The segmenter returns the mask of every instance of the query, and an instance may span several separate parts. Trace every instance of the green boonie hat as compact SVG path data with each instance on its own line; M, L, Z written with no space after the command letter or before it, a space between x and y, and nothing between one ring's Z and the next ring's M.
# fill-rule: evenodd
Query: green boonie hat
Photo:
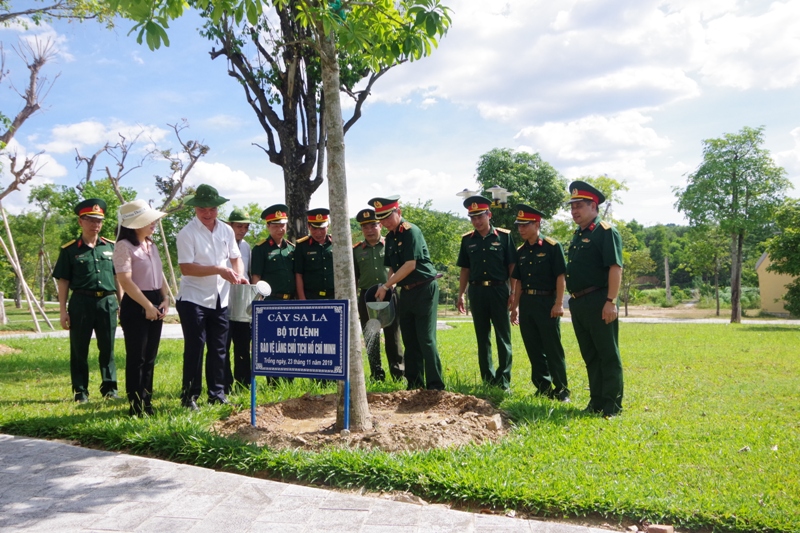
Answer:
M89 198L77 204L74 209L75 214L79 217L85 216L103 220L105 217L105 213L107 210L107 205L104 200L97 198Z
M288 207L284 204L276 204L267 208L261 213L261 217L267 224L274 223L288 223Z
M306 211L308 224L316 228L323 228L328 226L330 221L329 218L330 210L326 208L318 208Z
M569 189L571 197L568 203L572 203L584 200L594 201L598 205L602 204L605 200L605 196L599 190L587 183L582 181L575 181L570 184Z
M472 217L481 215L489 211L492 203L493 202L484 196L476 195L465 199L463 203L464 207L468 209L468 216Z
M356 215L356 219L359 224L363 225L373 223L377 223L378 220L373 209L363 209Z
M197 187L194 195L187 195L184 204L188 206L206 208L213 207L217 207L227 202L229 200L220 196L215 188L209 185L202 184Z
M513 208L517 212L515 224L526 224L532 222L540 222L544 215L543 213L536 209L525 204L518 204Z
M249 224L253 222L250 219L248 214L239 209L233 209L230 214L227 221L229 223L244 223Z
M392 212L399 207L399 203L400 195L394 195L387 197L377 197L370 200L367 203L375 209L376 220L381 220L390 216Z

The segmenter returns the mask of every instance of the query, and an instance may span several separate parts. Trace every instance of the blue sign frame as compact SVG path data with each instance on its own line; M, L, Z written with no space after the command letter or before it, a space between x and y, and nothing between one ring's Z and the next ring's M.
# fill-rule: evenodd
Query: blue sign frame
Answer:
M337 380L345 381L345 429L349 429L349 300L266 300L252 302L252 334L251 423L255 427L255 379L257 375L279 377L298 377Z

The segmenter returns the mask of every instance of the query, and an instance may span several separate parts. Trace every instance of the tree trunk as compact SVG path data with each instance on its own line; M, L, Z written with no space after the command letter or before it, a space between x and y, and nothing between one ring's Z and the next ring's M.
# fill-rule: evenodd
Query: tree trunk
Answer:
M8 320L7 316L5 312L4 297L4 293L0 291L0 325L4 326L8 324Z
M17 276L15 280L15 291L14 300L16 309L22 309L21 300L21 285L19 276Z
M310 199L323 180L310 179L305 173L287 166L283 168L285 191L285 200L288 208L289 222L287 226L287 237L291 242L308 234L306 213L310 206ZM333 203L332 196L329 202Z
M672 299L670 282L669 265L668 257L665 254L664 259L664 263L665 285L665 290L666 304L669 305L672 303Z
M731 323L741 323L742 314L741 309L741 276L744 233L740 232L733 235L732 244L731 284Z
M178 294L178 288L174 269L166 239L166 235L163 228L162 220L159 218L158 225L161 237L161 241L163 245L163 249L165 254L166 262L169 268L171 285L172 287L171 293ZM173 300L173 304L175 303Z
M350 244L352 240L349 220L345 163L345 148L341 104L339 96L340 78L338 61L333 35L326 35L320 21L317 28L321 48L320 52L324 93L328 96L325 107L327 170L331 215L331 226L333 239L334 271L337 299L346 299L350 301L350 328L349 373L351 388L351 409L350 426L353 431L363 431L373 428L366 395L365 377L363 370L360 323L358 318L354 269ZM343 409L337 409L337 428L343 428ZM338 404L342 404L341 394Z

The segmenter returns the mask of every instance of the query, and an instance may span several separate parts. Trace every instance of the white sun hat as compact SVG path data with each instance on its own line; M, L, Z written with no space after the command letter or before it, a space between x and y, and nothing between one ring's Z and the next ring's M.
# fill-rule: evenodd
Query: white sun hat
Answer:
M165 216L166 213L153 209L145 200L135 200L123 204L119 207L118 214L119 223L123 227L131 229L138 229L143 228Z

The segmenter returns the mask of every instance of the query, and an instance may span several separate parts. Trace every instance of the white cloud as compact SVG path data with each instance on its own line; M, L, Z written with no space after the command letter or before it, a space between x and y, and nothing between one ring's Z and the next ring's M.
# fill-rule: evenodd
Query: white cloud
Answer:
M567 163L582 162L599 162L624 159L658 153L671 145L669 140L659 136L655 130L645 126L651 119L636 111L628 111L612 116L591 115L571 122L548 122L540 126L525 127L517 134L516 139L522 139L533 146L547 160Z
M167 137L169 132L162 128L152 125L131 124L113 120L108 125L95 120L90 120L77 123L64 125L57 125L51 131L51 140L37 145L38 149L57 154L72 152L85 148L93 151L101 149L106 143L115 144L120 141L121 135L129 142L138 137L136 144L139 150L146 150L152 147L153 143L158 143Z
M276 187L269 179L261 177L252 177L243 171L234 169L223 163L211 163L204 161L199 161L187 178L186 185L197 186L201 184L208 184L217 189L220 195L231 200L226 206L243 205L253 202L264 202L265 198L275 195Z
M399 102L437 98L472 107L488 120L530 122L547 120L560 115L584 116L590 112L608 114L626 110L659 108L676 101L700 96L704 86L770 89L800 85L800 2L786 1L753 5L735 0L639 0L635 2L570 0L554 3L526 0L508 0L500 11L477 1L453 0L453 27L430 58L394 68L375 86L372 101Z

